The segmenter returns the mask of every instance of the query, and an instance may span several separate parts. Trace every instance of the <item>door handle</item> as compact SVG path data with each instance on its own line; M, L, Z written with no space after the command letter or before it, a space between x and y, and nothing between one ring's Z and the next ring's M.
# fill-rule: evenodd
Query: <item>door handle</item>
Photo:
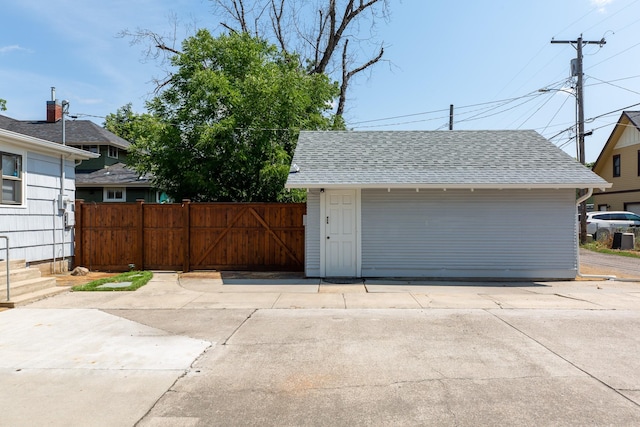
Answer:
M327 239L330 239L330 236L327 236Z

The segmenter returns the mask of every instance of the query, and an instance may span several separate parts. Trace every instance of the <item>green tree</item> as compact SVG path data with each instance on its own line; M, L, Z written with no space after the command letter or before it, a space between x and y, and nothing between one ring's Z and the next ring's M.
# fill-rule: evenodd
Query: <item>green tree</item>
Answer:
M6 111L6 100L5 100L1 98L0 99L0 111Z
M103 126L108 130L133 144L143 145L158 137L158 132L160 131L161 125L158 118L148 113L137 113L133 112L131 102L119 108L115 113L107 115Z
M341 120L346 109L348 89L358 76L372 71L374 66L383 61L384 43L378 40L379 22L388 22L390 18L389 0L208 0L212 3L215 23L232 33L248 33L277 44L279 49L286 54L296 52L295 57L308 74L327 74L338 82L339 94L335 100L335 113ZM130 38L131 44L141 44L145 47L143 55L148 59L159 61L163 69L170 58L181 53L176 46L177 42L175 28L178 24L175 19L171 21L173 30L164 35L149 29L123 30L118 36ZM172 69L164 69L163 76L152 79L159 89L172 77Z
M273 45L244 33L233 33L215 38L206 30L199 30L196 35L185 40L182 49L171 58L176 70L159 95L147 103L147 108L158 121L152 137L134 141L130 157L131 163L140 173L150 172L154 177L154 184L176 200L187 198L197 201L271 201L292 199L284 189L299 129L327 129L344 126L328 114L332 100L339 94L339 88L323 74L310 75L301 68L298 58L282 52Z

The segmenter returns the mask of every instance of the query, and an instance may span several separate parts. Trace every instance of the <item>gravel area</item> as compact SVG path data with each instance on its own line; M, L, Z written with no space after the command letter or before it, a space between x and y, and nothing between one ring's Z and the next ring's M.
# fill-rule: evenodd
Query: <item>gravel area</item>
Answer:
M640 258L636 258L598 253L581 248L580 253L580 260L581 272L585 274L613 274L621 277L640 278Z

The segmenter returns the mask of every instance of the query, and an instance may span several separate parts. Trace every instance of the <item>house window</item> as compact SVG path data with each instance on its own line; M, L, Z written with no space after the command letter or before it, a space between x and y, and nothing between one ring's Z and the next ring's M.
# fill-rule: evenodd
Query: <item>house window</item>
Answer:
M620 177L621 171L621 166L620 155L614 155L613 158L613 177Z
M125 188L116 187L112 188L104 188L104 195L103 200L106 202L124 202L126 198L126 192Z
M1 165L2 187L2 193L0 201L1 204L7 204L18 205L22 204L22 189L23 181L22 160L22 156L10 153L0 152L0 155L2 159Z
M108 146L108 157L116 159L118 159L119 151L117 147Z
M82 148L83 150L98 154L99 154L99 149L97 145L83 145Z

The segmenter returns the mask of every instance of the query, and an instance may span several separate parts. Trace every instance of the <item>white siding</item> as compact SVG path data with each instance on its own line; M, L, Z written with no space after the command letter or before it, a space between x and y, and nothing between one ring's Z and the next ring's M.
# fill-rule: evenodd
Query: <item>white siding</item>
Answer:
M575 192L571 190L450 190L390 190L370 190L362 189L362 277L453 277L480 278L575 278L577 266L575 225L576 221Z
M33 152L27 152L26 157L23 161L26 186L24 196L26 200L25 207L14 208L6 206L0 206L0 235L7 235L10 240L12 259L23 259L29 262L49 260L73 255L73 229L64 229L62 212L58 210L57 199L60 192L60 157L51 156ZM65 193L71 202L71 209L75 198L75 169L73 160L65 160ZM5 253L3 249L0 253L0 258L4 258ZM10 148L0 147L0 149L11 152ZM5 243L0 243L3 248ZM63 248L63 239L65 243Z
M640 144L640 133L635 126L627 126L624 130L618 141L613 149L619 149L636 145Z
M310 190L307 194L307 218L305 232L305 274L309 277L320 277L320 190Z

